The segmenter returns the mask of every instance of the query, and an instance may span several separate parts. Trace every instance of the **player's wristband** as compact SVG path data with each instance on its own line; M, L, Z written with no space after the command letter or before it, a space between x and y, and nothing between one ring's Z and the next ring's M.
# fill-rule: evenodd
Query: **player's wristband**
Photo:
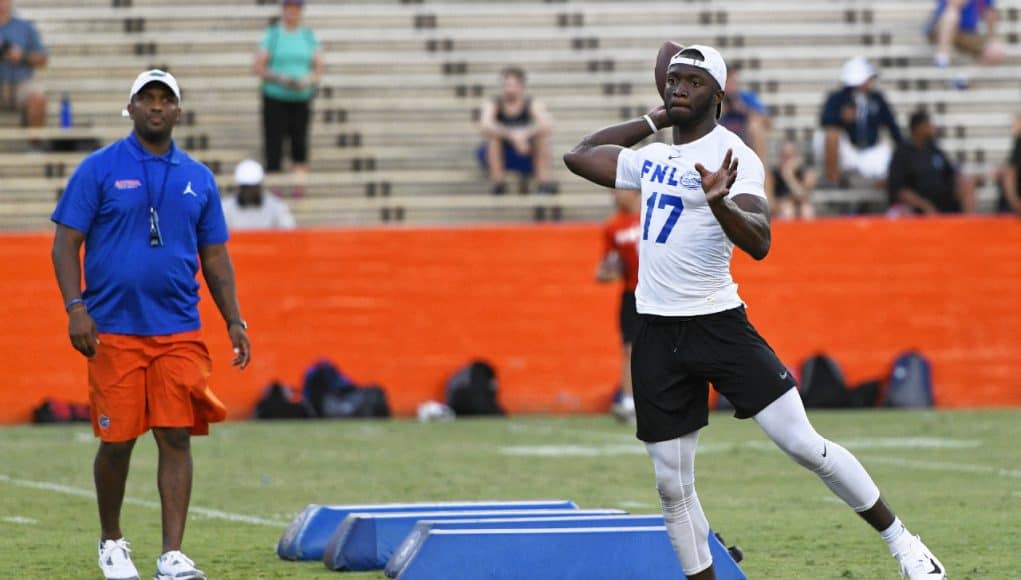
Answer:
M643 118L646 122L650 128L653 134L657 133L659 129L656 126L654 122L648 114L644 114Z
M87 307L85 300L81 298L77 298L68 302L65 306L65 311L70 313L71 308L78 304L82 304L82 305Z

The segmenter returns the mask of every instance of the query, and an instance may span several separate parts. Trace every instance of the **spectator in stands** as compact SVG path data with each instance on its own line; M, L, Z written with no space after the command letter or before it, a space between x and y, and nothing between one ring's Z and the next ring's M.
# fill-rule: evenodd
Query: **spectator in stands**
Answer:
M0 108L20 111L24 124L29 127L40 127L46 124L46 98L42 87L33 80L35 69L47 65L48 53L34 24L29 20L13 16L13 0L0 0Z
M998 211L1004 213L1012 213L1021 216L1021 114L1015 118L1013 129L1014 142L1011 155L1006 165L999 176L999 189L1000 197L998 201Z
M619 310L619 328L623 352L620 381L620 392L615 398L611 411L621 421L634 421L635 413L631 374L631 348L638 330L639 319L637 311L635 292L638 278L638 242L642 234L640 221L641 201L641 190L612 189L617 213L604 225L603 255L596 273L596 280L601 283L623 282Z
M773 170L774 181L775 185L774 194L777 209L775 214L784 219L803 219L808 220L814 218L814 207L812 201L812 196L816 181L816 173L811 167L807 167L797 145L790 141L786 141L781 145L779 163Z
M755 91L743 89L740 78L740 68L736 66L728 67L722 116L717 122L738 135L746 145L752 148L766 166L769 166L768 145L769 133L772 124L767 108ZM766 174L765 187L767 195L771 195L774 190L772 175Z
M932 215L943 213L972 213L975 209L975 181L962 175L936 143L936 128L927 112L920 109L912 114L909 121L910 139L902 143L895 152L890 164L887 189L893 208L892 214L905 213Z
M992 65L1002 63L1006 56L1006 52L1002 43L996 39L996 27L998 16L992 0L937 0L935 9L928 27L930 40L935 44L934 64L941 69L947 67L950 61L950 52L952 46L971 55L981 64ZM954 78L954 83L957 88L967 88L967 79L963 77ZM979 25L984 21L983 31Z
M295 229L295 221L287 205L270 191L265 190L263 185L264 173L263 167L255 160L244 160L235 168L234 183L238 194L223 199L223 210L229 230L276 229Z
M281 0L282 12L280 20L266 29L260 42L253 68L255 74L262 79L263 106L262 111L266 168L269 173L279 173L282 169L284 139L288 139L294 180L292 194L297 197L303 194L308 170L308 140L312 100L323 74L324 62L321 46L313 30L302 23L303 0Z
M480 128L485 141L478 150L478 158L487 171L493 194L503 194L507 192L506 171L520 172L524 180L533 177L538 183L537 192L551 194L557 191L557 185L550 181L550 136L552 119L544 104L525 93L526 72L519 67L508 66L501 73L502 84L500 94L484 104L481 109Z
M821 117L822 133L817 133L815 141L816 157L823 160L825 184L830 185L843 183L843 172L854 172L871 181L880 182L885 179L892 152L891 145L880 141L880 128L886 127L892 139L899 144L903 139L892 109L881 92L876 89L877 70L864 58L856 57L846 61L842 68L841 79L844 86L829 95L824 105Z

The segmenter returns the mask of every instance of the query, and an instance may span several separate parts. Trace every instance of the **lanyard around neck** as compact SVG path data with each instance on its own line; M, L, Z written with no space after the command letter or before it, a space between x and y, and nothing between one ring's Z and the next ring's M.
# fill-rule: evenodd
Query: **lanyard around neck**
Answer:
M143 168L146 178L146 184L147 198L150 210L158 210L165 196L166 187L171 168L171 164L166 161L167 165L157 197L154 199L152 188L152 181L150 177L148 166L149 161L155 161L164 162L163 158L154 157L143 161Z
M172 166L168 161L159 192L159 197L154 200L152 192L151 181L147 164L149 159L143 160L143 171L145 172L146 180L147 199L149 202L149 246L155 248L163 247L164 242L159 225L159 220L158 209L162 202L165 196L166 186ZM163 158L153 158L158 161L163 161Z

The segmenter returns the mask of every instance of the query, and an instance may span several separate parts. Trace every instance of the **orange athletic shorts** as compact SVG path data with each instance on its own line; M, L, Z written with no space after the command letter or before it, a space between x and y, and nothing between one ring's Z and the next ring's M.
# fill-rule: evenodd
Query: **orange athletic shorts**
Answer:
M226 416L226 408L208 387L207 380L211 370L211 359L199 330L163 336L141 336L114 334L100 334L95 356L88 363L91 420L94 432L102 441L111 442L129 441L143 434L151 427L189 427L193 435L207 435L209 423L223 421Z

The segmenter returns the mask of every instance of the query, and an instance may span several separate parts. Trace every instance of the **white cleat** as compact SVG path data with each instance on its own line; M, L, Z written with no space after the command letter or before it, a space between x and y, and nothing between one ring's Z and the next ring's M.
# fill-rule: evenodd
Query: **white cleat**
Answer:
M157 561L157 568L154 576L154 580L206 580L207 577L205 573L195 567L194 562L181 552L176 550L164 553Z
M139 574L132 562L130 556L131 551L129 543L123 538L119 539L100 541L98 549L98 562L106 580L139 580Z
M947 578L945 567L922 542L918 536L912 536L907 550L894 555L900 566L901 578L906 578L910 580L943 580Z

